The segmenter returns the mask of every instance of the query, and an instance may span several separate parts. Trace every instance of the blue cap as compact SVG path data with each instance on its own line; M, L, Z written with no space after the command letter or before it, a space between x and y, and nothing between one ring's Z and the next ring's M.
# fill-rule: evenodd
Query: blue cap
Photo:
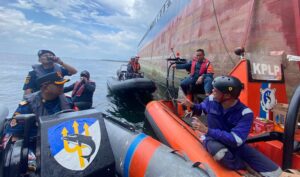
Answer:
M55 56L55 55L52 51L48 50L39 50L38 53L38 57L41 57L43 54L48 53L49 53Z
M59 85L61 85L69 81L69 79L64 79L61 73L62 72L52 72L47 74L43 76L42 76L37 79L37 83L39 87L43 85L45 83L53 83Z

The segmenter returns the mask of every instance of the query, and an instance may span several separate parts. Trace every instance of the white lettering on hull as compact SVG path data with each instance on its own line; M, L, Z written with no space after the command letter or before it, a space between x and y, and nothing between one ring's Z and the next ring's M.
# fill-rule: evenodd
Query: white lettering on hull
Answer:
M271 75L276 76L280 75L280 67L277 65L264 64L258 63L254 63L254 62L252 63L253 69L253 74L264 75Z

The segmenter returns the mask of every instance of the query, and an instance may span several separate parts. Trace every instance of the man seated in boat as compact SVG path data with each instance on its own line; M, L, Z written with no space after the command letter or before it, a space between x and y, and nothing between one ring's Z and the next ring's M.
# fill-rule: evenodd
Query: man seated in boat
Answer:
M139 56L135 56L135 59L133 65L133 69L134 73L140 73L140 69L141 69L139 61L140 56L139 58Z
M93 96L96 86L95 82L91 80L90 79L90 73L87 71L85 70L80 73L80 80L67 87L64 88L64 93L71 91L72 91L72 100L76 107L80 110L84 110L89 109L92 107L93 101Z
M206 57L205 59L205 53L203 49L198 49L196 52L196 57L191 61L185 64L176 64L171 67L173 67L177 69L185 69L189 71L190 71L190 75L181 81L180 85L184 93L186 94L192 90L194 90L195 86L199 86L202 90L204 90L206 96L208 96L212 91L212 87L213 75L214 73L213 68L210 62Z
M141 69L139 62L139 56L135 56L134 58L133 56L128 64L127 69L127 74L128 78L132 78L141 77L140 69Z
M20 137L22 137L24 130L24 123L20 121L17 121L14 117L20 114L29 114L34 113L37 117L42 116L51 115L63 110L70 109L72 105L66 98L63 93L63 88L64 84L70 80L68 79L64 79L60 72L52 72L41 77L36 81L41 90L32 94L26 95L25 100L21 102L13 115L13 118L9 120L6 124L3 133L4 137L2 141L1 147L5 148L6 144L11 137L12 141L16 141ZM35 156L33 152L34 147L34 143L29 146L31 150L29 154L29 165L28 163L30 169L35 168ZM30 130L30 136L35 136L37 133L37 127L35 123L33 124Z
M201 138L203 141L204 146L213 157L216 160L229 169L236 170L245 169L248 165L263 176L270 176L275 177L279 176L282 172L281 168L261 153L248 145L245 142L249 134L254 117L252 110L240 102L239 98L240 93L243 88L243 85L240 80L232 76L219 76L212 81L213 89L212 94L199 104L194 104L187 99L185 100L184 104L191 107L195 112L204 112L207 116L208 128L200 120L195 117L192 123L193 128L205 134Z
M127 69L126 78L129 79L127 78L132 78L133 73L134 73L132 65L133 62L134 64L135 57L131 57L131 58L127 65Z
M37 79L42 76L52 72L60 72L63 76L67 75L70 76L77 73L76 69L70 65L64 62L51 51L49 50L40 50L39 49L38 54L39 62L42 64L36 64L32 66L33 70L29 72L27 77L26 78L23 88L24 92L24 96L26 95L40 90L40 89L37 84Z

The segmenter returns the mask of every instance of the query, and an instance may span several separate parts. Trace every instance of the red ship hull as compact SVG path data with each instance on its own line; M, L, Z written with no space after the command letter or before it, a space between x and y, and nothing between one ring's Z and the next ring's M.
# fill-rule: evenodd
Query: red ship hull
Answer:
M166 63L165 59L172 55L170 48L174 48L174 50L180 52L182 58L192 59L196 49L203 48L206 52L206 57L210 59L215 69L216 75L227 74L238 63L239 58L235 56L233 52L236 47L245 46L247 56L251 61L251 57L268 55L272 52L279 53L282 57L284 69L285 81L289 98L297 85L300 81L299 62L288 62L286 58L286 54L295 55L300 55L300 0L266 0L262 1L256 0L251 0L247 1L243 0L191 0L187 2L183 0L175 0L169 3L165 14L161 14L156 19L146 35L147 41L143 38L141 42L139 55L141 56L141 62L144 69L150 71L153 75L157 74L163 77L166 72ZM163 15L168 16L175 8L179 12L159 30L154 28L160 26L160 20L164 22ZM150 35L153 30L158 32L151 37ZM182 8L183 1L187 4Z

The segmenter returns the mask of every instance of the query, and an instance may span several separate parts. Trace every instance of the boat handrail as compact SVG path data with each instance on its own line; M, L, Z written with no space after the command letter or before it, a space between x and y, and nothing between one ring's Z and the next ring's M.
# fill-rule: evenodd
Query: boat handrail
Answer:
M288 108L284 129L283 148L283 153L282 168L284 169L288 169L292 167L292 162L294 149L293 144L294 146L294 138L296 126L294 125L297 125L297 117L299 112L300 102L300 83L294 92L290 102Z

